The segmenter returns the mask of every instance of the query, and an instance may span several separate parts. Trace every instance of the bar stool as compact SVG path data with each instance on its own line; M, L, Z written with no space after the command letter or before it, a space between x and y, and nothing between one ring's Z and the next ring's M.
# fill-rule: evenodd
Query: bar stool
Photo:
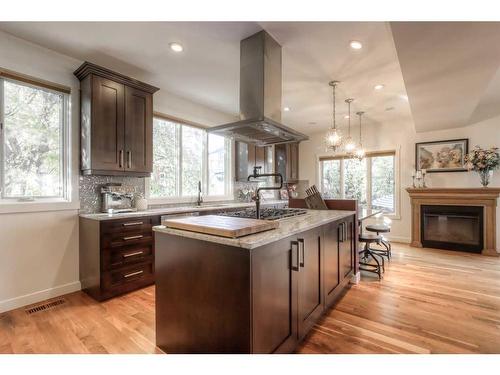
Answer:
M380 280L382 277L382 273L385 269L385 263L383 257L380 257L382 264L377 258L377 254L368 246L372 243L380 243L382 236L372 233L360 233L359 236L359 242L366 244L363 249L359 251L360 259L359 263L360 269L369 272L376 273ZM375 264L369 263L369 256L375 261Z
M374 232L382 238L378 244L384 246L386 250L380 249L372 249L372 251L382 256L386 256L389 261L392 256L392 247L390 241L384 237L383 233L387 233L390 232L390 226L383 224L369 224L371 225L366 225L365 229L370 232Z

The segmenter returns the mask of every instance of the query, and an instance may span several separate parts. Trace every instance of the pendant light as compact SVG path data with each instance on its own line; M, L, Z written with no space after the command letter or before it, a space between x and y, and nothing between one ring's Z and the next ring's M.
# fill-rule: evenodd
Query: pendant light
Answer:
M328 83L332 87L333 93L333 113L332 126L330 130L326 133L325 140L327 150L331 151L336 152L338 148L342 145L342 137L341 133L337 130L336 125L336 115L335 98L335 94L336 86L341 82L337 81L332 81Z
M356 113L359 117L359 144L357 150L356 148L355 156L360 160L362 160L365 156L365 151L362 145L362 115L365 113L362 111L360 111Z
M344 148L347 154L352 154L355 150L356 146L354 141L351 136L351 103L355 100L351 98L349 98L344 101L348 104L348 116L349 114L348 123L348 136L345 141Z

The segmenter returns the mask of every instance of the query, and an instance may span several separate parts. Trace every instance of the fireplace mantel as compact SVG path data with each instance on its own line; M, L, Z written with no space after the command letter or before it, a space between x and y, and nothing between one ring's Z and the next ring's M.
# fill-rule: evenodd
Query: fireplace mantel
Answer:
M418 247L422 247L421 238L421 205L447 205L470 206L480 206L484 207L484 248L482 253L486 255L493 255L497 256L500 251L497 249L496 240L496 212L497 200L500 194L500 188L407 188L410 197L412 210L412 217L411 246Z

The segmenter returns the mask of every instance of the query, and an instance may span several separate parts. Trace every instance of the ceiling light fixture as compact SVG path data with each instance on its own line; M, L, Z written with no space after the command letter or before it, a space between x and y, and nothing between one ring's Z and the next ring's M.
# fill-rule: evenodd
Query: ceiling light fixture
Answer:
M182 52L184 48L183 47L180 43L173 42L169 44L170 49L175 52Z
M282 109L286 112L289 112L290 111L290 107L285 107Z
M350 119L351 107L351 103L355 100L351 98L349 98L344 101L348 104L348 111L349 115L348 124L348 135L345 141L345 145L344 148L347 154L351 154L355 151L356 146L351 136L351 123Z
M381 90L386 86L382 84L378 84L374 86L374 89L377 90Z
M348 115L344 115L344 119L348 119L351 117Z
M332 103L333 111L332 126L330 130L326 133L325 140L326 147L328 151L336 152L339 147L341 146L342 142L342 137L341 133L337 130L336 125L336 117L335 96L335 92L336 86L341 82L337 81L332 81L328 83L332 87L333 95L333 99Z
M356 112L356 113L359 117L359 143L355 153L355 155L358 160L362 160L365 156L365 151L362 145L362 116L364 113L363 111Z
M360 50L362 47L362 43L358 41L354 40L352 41L350 41L350 47L355 50Z

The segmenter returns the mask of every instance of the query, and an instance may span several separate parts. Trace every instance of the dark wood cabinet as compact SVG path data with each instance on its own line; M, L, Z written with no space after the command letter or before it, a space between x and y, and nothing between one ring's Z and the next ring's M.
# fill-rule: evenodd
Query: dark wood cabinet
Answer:
M74 73L81 82L81 169L83 174L136 176L141 177L150 176L152 169L152 133L153 111L153 93L159 89L91 63L85 62Z
M353 271L354 265L354 255L353 251L354 243L354 221L352 218L341 220L338 226L339 257L339 274L341 279L345 278Z
M281 144L275 145L275 172L280 173L283 177L284 181L291 182L298 180L299 176L298 172L299 168L299 143L289 143L287 144Z
M299 245L295 237L290 237L255 250L252 256L252 291L253 337L252 341L253 353L290 352L296 346L298 339L297 311L296 307L299 263Z
M82 289L94 298L101 301L154 283L154 244L152 226L160 224L160 216L148 216L100 221L86 218L80 218L80 278Z
M297 237L299 256L298 287L298 330L300 340L310 330L321 315L324 307L323 300L323 286L321 273L323 258L321 247L322 228L317 228L301 234Z
M260 173L271 173L272 160L270 162L269 159L270 155L272 159L271 146L262 147L251 144L248 144L244 142L236 141L235 144L235 181L247 181L249 175L253 174L253 170L256 165L261 167Z

